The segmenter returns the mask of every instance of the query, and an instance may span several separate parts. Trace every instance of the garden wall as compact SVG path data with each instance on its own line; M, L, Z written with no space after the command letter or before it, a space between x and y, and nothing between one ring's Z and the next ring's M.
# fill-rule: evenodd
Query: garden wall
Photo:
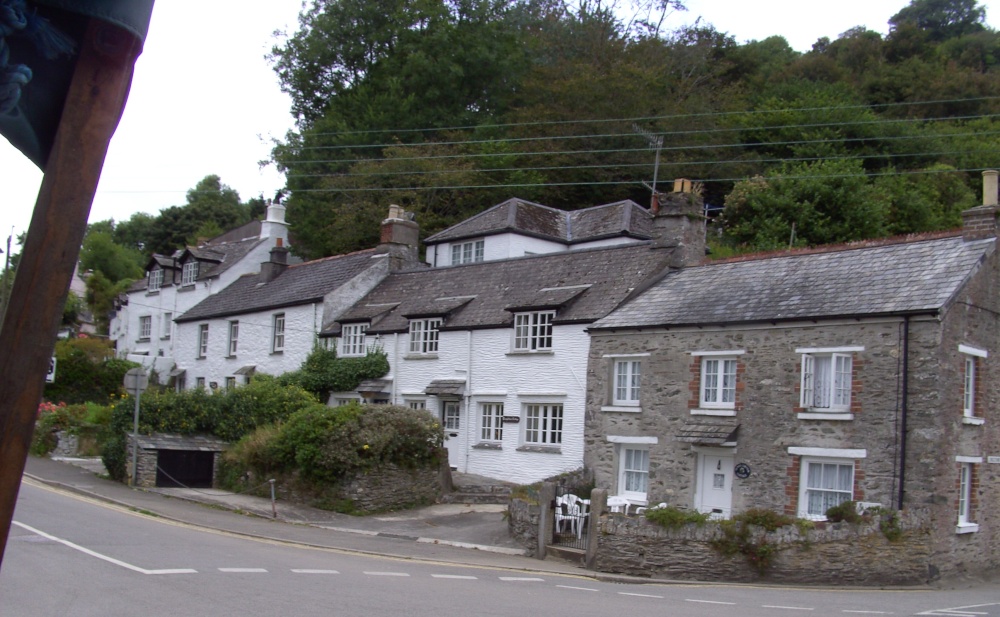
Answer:
M902 537L890 542L881 531L877 520L860 523L817 523L815 529L803 530L792 524L770 533L761 528L751 528L751 539L753 543L768 542L776 549L770 566L762 571L755 567L744 553L725 557L710 544L724 537L719 523L710 522L700 526L689 524L675 530L669 530L639 517L628 517L614 514L602 517L595 570L653 578L707 581L750 582L760 581L826 585L857 585L872 586L921 584L927 582L930 553L930 537L924 513L903 513L901 517Z

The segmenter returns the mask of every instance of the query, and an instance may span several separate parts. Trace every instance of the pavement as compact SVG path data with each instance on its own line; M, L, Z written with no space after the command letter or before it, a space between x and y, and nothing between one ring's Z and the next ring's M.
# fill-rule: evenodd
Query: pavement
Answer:
M510 538L505 517L506 506L493 504L442 504L382 515L355 516L330 512L296 504L213 489L157 488L132 488L101 476L104 470L99 459L29 457L22 480L74 493L80 496L137 512L201 528L266 540L373 555L474 566L566 575L624 582L652 582L646 579L601 574L558 559L539 560L526 555L526 548Z

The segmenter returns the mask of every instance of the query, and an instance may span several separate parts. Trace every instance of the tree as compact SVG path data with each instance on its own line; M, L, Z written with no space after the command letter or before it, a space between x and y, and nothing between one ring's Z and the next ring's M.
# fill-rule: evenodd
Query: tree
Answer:
M905 24L911 24L928 33L931 40L936 42L984 31L985 9L975 0L911 0L909 5L890 18L889 23L894 28L898 28Z
M210 223L215 225L211 230L230 230L249 221L249 208L241 203L238 192L221 182L220 176L210 175L204 178L192 189L187 192L187 204L183 206L172 206L161 210L159 215L151 226L146 244L149 253L172 254L175 250L184 246L189 240L197 239L199 229Z
M126 280L130 281L142 276L144 271L144 259L142 254L137 250L124 247L115 243L111 233L91 230L85 237L80 254L80 264L82 269L100 273L112 283L116 283Z

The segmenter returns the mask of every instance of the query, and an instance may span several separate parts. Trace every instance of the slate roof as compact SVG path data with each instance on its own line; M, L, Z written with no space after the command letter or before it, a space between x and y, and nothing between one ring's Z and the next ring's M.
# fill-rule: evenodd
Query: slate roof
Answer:
M818 252L768 257L731 262L710 263L671 272L620 308L594 324L590 329L694 325L901 314L931 313L943 308L994 249L994 239L967 242L957 236Z
M196 248L190 247L176 253L174 257L155 254L147 265L147 273L154 260L166 269L180 270L180 259L188 252L200 261L198 280L219 276L237 263L259 244L270 241L268 239L250 238L234 242L228 242ZM129 292L141 291L146 289L148 280L144 277L132 283L129 288ZM164 277L162 287L170 286L175 283L166 271Z
M371 319L368 334L408 331L408 316L444 316L441 330L507 327L513 324L513 310L528 310L541 304L548 308L558 307L554 323L587 323L603 317L625 298L640 282L660 272L670 256L643 243L556 253L414 271L392 273L360 301L339 317L337 324ZM325 329L325 334L335 333L340 328L335 323Z
M481 213L427 238L425 244L434 244L508 232L515 232L570 244L585 242L608 237L623 236L645 239L651 238L651 214L631 200L627 200L568 212L513 197Z
M288 266L277 278L265 283L260 273L244 275L229 286L196 305L175 320L179 323L248 313L321 301L326 294L342 286L355 276L375 264L377 259L385 259L384 255L376 255L374 248L345 255L331 257Z

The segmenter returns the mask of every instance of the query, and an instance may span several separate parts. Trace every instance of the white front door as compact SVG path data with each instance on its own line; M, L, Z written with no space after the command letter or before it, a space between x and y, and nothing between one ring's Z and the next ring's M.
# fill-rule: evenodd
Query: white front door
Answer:
M734 467L734 457L730 455L702 454L699 457L696 500L696 508L699 512L712 514L712 518L730 518L732 502L732 483Z
M455 470L464 471L460 464L463 459L463 450L461 406L460 401L443 401L441 409L441 420L445 436L445 446L448 452L449 465Z

